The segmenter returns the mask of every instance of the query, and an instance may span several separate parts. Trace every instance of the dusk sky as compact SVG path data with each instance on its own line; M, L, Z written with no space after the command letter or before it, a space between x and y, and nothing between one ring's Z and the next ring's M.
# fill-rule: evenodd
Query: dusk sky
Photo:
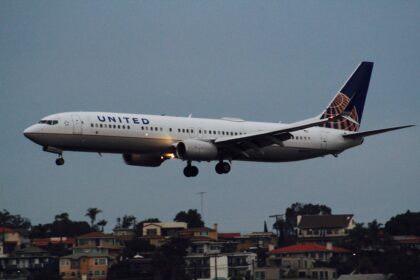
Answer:
M52 222L56 214L68 212L73 220L89 220L84 216L88 207L96 207L104 211L97 217L108 221L108 232L114 227L117 218L126 214L136 216L139 221L151 217L170 222L180 210L201 209L199 192L204 191L204 219L208 227L217 222L221 232L239 231L244 233L263 230L264 219L270 226L274 222L268 215L282 213L294 202L326 204L336 214L354 213L356 222L369 222L375 219L383 223L400 212L420 211L420 34L420 1L0 1L0 126L2 133L0 151L0 208L30 219L33 224ZM322 111L357 65L364 60L375 63L360 130L366 130L415 123L416 127L366 138L363 145L347 151L335 158L331 156L293 163L268 163L234 162L229 175L217 175L214 170L215 163L199 163L200 174L194 178L186 178L182 173L185 163L179 160L166 161L160 168L135 167L124 165L121 155L72 152L63 153L67 163L59 168L54 163L56 155L43 152L42 148L24 137L22 131L46 115L68 111L102 111L218 118L229 116L258 121L291 122L314 116Z

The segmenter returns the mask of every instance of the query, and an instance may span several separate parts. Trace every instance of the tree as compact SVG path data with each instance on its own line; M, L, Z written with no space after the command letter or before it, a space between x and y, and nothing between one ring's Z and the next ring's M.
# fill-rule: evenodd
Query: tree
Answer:
M104 229L105 225L106 227L107 221L103 219L101 220L97 223L97 226L101 227L101 230L103 233Z
M409 209L406 213L397 215L389 220L385 225L385 231L392 235L415 235L420 236L420 212L410 212Z
M202 227L204 226L204 222L202 221L201 216L197 211L196 209L189 209L188 212L182 211L177 214L174 219L174 221L180 222L184 222L188 224L188 228L198 227Z
M124 215L122 219L122 222L121 227L124 228L129 228L133 227L134 228L136 223L136 219L135 216L131 215Z
M72 221L67 213L62 213L54 216L54 221L51 223L43 224L39 224L31 228L30 234L30 238L36 238L57 237L62 236L73 237L91 232L91 228L87 222L83 221Z
M95 227L96 216L103 211L97 208L88 208L86 213L85 216L89 217L89 218L91 222L91 226L93 230Z
M18 229L29 230L31 226L31 223L29 219L21 217L20 215L13 215L8 211L5 209L2 211L0 211L0 226L5 227L13 228L14 229Z
M177 238L173 238L167 243L162 246L154 252L152 264L157 277L155 278L164 280L177 279L189 279L185 272L185 257L187 253L187 249L190 245L190 241L187 239Z

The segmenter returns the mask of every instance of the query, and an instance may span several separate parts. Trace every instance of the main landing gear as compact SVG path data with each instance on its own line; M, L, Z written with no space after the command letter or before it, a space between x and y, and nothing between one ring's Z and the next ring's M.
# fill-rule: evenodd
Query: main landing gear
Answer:
M215 169L218 174L226 174L230 172L231 168L230 164L226 162L220 161L217 165L216 163Z
M185 167L183 172L186 177L194 177L198 175L199 171L197 167L191 165L191 161L188 161L187 166Z
M187 166L185 167L183 172L186 177L194 177L198 175L199 171L197 167L192 165L191 166L191 161L188 161ZM231 168L230 164L227 162L220 161L217 165L216 163L215 169L218 174L226 174L230 172Z

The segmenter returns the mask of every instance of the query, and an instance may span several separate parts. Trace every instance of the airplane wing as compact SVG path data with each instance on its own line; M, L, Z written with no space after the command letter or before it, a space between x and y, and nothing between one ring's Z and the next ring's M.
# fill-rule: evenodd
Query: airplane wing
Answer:
M375 130L366 131L343 135L344 138L348 138L353 139L361 137L365 137L383 133L390 131L406 128L416 126L414 125L405 125L403 126L393 127Z
M293 136L289 133L307 128L321 125L329 121L331 121L340 116L334 116L327 118L321 119L315 118L297 122L289 124L281 129L277 130L267 131L258 132L250 134L232 137L220 138L215 140L214 143L219 149L228 148L233 150L248 157L245 151L251 149L258 151L263 147L268 146L274 144L282 145L282 142L288 140Z

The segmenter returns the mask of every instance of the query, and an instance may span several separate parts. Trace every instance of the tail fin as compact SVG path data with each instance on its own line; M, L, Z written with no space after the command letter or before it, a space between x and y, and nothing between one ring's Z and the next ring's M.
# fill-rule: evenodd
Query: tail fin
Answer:
M342 117L337 118L333 121L323 124L324 127L344 130L353 131L358 131L360 126L361 121L366 97L368 92L369 84L373 67L373 62L361 62L357 68L331 102L326 109L321 115L321 118L326 118L342 114Z

